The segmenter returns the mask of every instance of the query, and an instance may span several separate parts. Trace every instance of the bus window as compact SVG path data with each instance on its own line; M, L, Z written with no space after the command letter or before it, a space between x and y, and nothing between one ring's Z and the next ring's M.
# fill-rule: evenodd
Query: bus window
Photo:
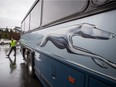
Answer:
M87 8L88 4L88 0L67 0L69 1L65 0L44 0L43 5L43 16L42 25L46 25L47 24L58 20L74 14L82 12Z
M26 31L25 30L25 22L22 22L21 26L22 28L22 32Z
M28 15L25 20L25 32L29 31L29 23L30 15Z
M41 3L40 2L42 1L39 1L35 6L31 12L31 17L30 26L30 30L37 28L41 25L40 24L41 19L40 21L41 9Z

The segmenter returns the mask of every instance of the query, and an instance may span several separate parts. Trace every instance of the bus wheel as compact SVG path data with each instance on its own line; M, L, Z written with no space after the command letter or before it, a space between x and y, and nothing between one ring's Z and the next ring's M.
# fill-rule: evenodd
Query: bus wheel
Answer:
M27 66L28 68L28 72L31 77L35 77L34 62L34 53L30 53L28 57L28 62Z
M23 57L23 59L25 62L26 68L28 68L28 64L29 58L30 54L29 56L30 52L25 50Z

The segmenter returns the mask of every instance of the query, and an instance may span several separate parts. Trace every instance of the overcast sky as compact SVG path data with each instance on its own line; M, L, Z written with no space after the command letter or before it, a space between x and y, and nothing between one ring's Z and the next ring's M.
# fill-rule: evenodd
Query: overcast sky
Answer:
M0 0L0 28L6 28L6 27L10 28L14 28L16 26L20 27L21 26L21 22L30 8L34 2L36 0Z

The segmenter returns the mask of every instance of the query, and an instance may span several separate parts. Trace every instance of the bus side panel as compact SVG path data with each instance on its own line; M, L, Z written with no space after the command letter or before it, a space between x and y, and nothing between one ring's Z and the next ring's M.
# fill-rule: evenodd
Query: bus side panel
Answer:
M39 70L43 78L46 80L47 84L49 84L49 87L51 87L51 85L54 87L62 87L60 86L65 87L84 87L84 74L79 71L77 71L70 67L65 65L65 64L62 63L58 61L53 59L48 56L42 54L40 55L41 63L37 58L35 65L37 68L37 70Z
M106 84L99 81L90 77L89 80L89 87L111 87L107 85Z

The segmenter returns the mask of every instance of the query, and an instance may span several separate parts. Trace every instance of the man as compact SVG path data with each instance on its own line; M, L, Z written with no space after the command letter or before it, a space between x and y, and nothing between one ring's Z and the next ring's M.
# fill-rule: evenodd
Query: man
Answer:
M14 56L16 56L16 47L17 41L12 38L11 37L10 47L11 47L9 52L7 56L9 57L12 51L14 50Z

